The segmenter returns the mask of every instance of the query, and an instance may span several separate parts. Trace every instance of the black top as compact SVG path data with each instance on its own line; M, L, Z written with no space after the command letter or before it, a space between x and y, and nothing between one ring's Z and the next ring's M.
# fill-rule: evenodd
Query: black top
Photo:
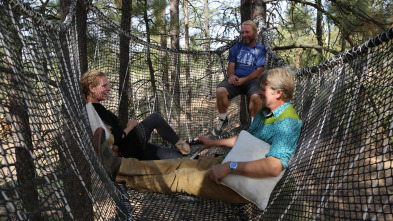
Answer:
M139 123L123 138L124 131L120 124L119 118L112 112L106 109L102 104L98 103L92 103L96 111L104 123L110 127L111 132L114 137L114 145L118 147L117 152L120 152L122 157L133 157L139 159L141 159L144 150L146 146L146 137L145 130L143 124Z
M117 116L112 112L106 109L102 104L98 103L92 103L96 111L102 120L105 124L111 127L111 131L113 136L114 136L114 145L121 146L123 142L123 137L122 139L123 133L123 128L121 128L119 120Z

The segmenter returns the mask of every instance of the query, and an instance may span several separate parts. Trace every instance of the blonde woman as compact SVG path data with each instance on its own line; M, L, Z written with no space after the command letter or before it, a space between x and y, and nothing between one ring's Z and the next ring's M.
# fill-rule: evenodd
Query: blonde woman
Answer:
M114 145L118 148L114 150L119 156L128 158L129 157L135 158L141 160L153 160L179 158L182 157L190 152L190 146L180 138L160 114L156 113L151 114L139 123L136 119L130 119L127 124L126 128L121 127L118 117L113 113L105 108L100 102L107 99L110 88L106 75L98 70L92 70L83 74L81 81L82 92L86 102L91 102L101 119L110 129L110 131L114 138ZM180 152L180 153L174 149L162 147L148 142L154 129L155 129L161 137L174 145Z

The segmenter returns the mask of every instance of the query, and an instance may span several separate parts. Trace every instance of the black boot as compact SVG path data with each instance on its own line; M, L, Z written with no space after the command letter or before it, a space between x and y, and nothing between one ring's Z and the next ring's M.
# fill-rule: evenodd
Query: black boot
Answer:
M112 150L107 144L107 142L105 138L105 130L102 130L104 129L100 127L96 129L96 130L93 137L93 144L95 148L97 154L106 171L111 179L111 180L115 180L117 174L119 170L121 162L121 157L120 157L114 152Z

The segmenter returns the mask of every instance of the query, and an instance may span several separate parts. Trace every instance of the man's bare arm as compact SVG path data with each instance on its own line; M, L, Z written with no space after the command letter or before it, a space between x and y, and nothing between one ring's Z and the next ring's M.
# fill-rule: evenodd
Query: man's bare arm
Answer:
M228 78L234 75L235 75L235 63L231 62L228 62L227 73Z
M235 74L235 63L231 62L229 62L228 65L227 71L228 81L230 84L235 85L236 83L239 79Z
M273 177L279 176L279 175L283 169L282 163L281 163L280 159L273 157L269 157L265 158L253 161L245 162L238 162L238 166L236 170L236 174L244 176L256 178Z
M201 142L205 145L198 151L200 152L206 149L210 148L214 146L219 146L231 148L235 145L236 142L238 137L237 136L225 139L219 140L213 140L203 136L201 137L200 137L196 140Z
M259 160L246 162L237 162L236 174L248 177L259 178L271 177L275 177L279 175L283 169L281 162L278 158L272 157L268 157ZM220 179L231 173L229 166L230 162L226 162L226 163L213 166L210 173L210 178L218 184L222 183Z

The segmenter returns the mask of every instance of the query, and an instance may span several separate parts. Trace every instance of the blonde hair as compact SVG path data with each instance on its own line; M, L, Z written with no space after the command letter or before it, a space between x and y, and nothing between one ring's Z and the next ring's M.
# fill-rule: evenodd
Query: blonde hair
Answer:
M287 69L283 68L277 68L269 70L263 72L259 77L259 83L265 83L273 90L281 90L283 91L282 98L285 102L289 101L292 99L295 88L295 78L293 72Z
M83 96L86 102L88 96L91 93L89 88L91 84L91 86L95 87L96 85L97 87L100 82L100 77L106 76L103 72L96 70L92 70L85 72L82 76L80 80L81 87Z
M256 31L257 31L257 27L256 23L251 20L248 20L244 22L243 21L242 25L248 25L252 26L253 30Z

